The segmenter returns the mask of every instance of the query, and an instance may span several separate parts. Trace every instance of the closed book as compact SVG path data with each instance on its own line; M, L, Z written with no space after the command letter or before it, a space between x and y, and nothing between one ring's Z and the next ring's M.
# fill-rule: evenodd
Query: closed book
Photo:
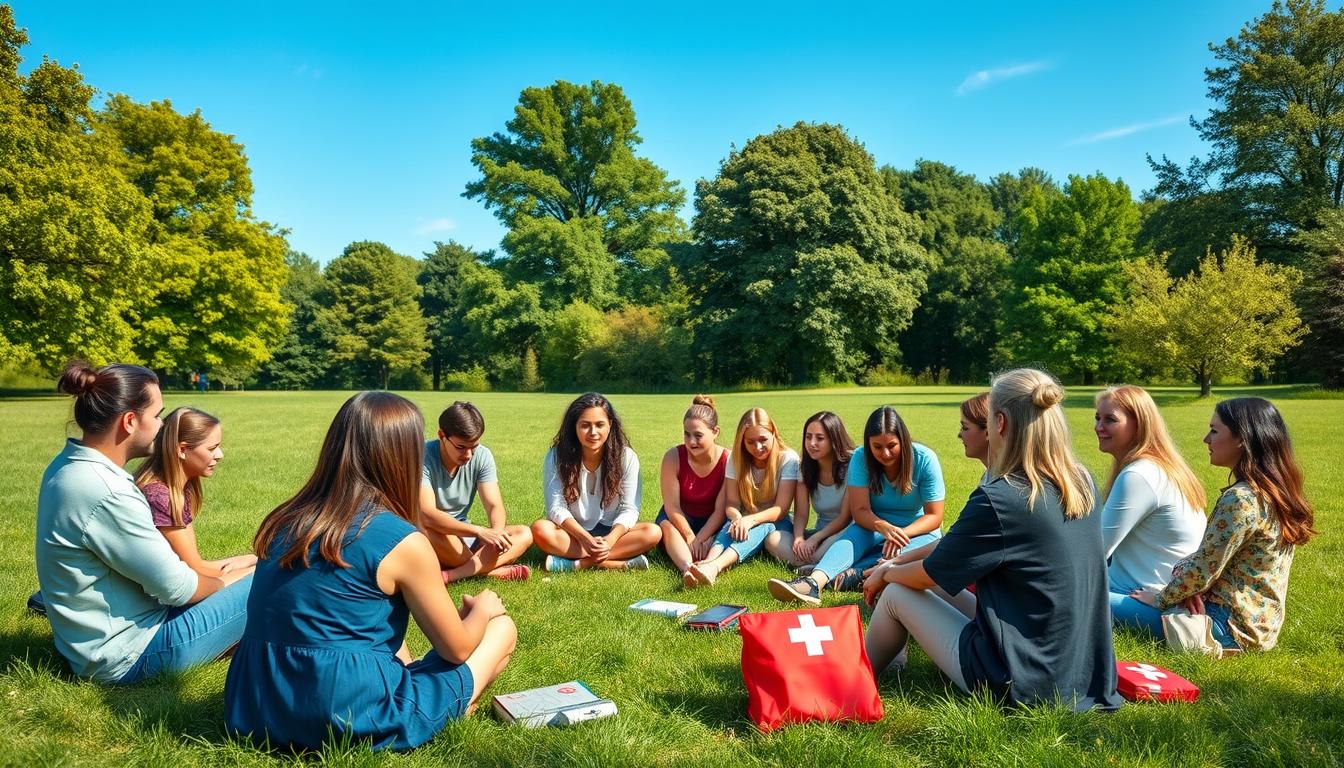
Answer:
M530 728L571 725L578 722L616 715L617 709L614 701L596 696L583 682L575 680L552 686L493 696L493 705L497 716L506 723L515 723Z
M718 604L687 618L685 626L689 629L719 631L736 629L741 616L748 611L747 606L728 604Z
M697 605L656 599L642 599L630 605L628 609L653 614L675 619L679 619L695 611Z
M1151 664L1137 662L1117 661L1117 689L1122 696L1131 701L1180 701L1195 702L1200 694L1198 686L1173 672Z

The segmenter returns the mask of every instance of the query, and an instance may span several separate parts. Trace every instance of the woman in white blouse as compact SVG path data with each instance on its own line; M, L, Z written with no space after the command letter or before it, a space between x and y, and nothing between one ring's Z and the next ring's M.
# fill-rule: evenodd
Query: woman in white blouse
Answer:
M575 399L568 407L554 441L545 458L542 473L545 517L531 524L535 542L547 555L544 568L549 571L568 571L590 568L619 569L646 569L649 563L645 554L659 543L662 531L651 522L639 522L641 495L638 458L627 440L619 420L609 401L599 393L587 393Z

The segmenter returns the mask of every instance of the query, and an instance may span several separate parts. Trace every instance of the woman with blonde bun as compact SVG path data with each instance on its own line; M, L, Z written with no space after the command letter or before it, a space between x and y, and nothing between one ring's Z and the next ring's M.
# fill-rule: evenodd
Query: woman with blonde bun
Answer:
M977 487L938 547L924 560L875 568L864 584L865 601L876 607L865 640L868 657L878 671L899 658L911 635L958 688L968 692L984 688L1001 701L1022 706L1062 702L1077 710L1119 707L1100 516L1093 513L1097 496L1089 474L1072 454L1059 384L1050 375L1034 369L1017 369L995 376L989 398L989 480ZM970 619L932 589L957 596L972 582L976 587L974 618Z

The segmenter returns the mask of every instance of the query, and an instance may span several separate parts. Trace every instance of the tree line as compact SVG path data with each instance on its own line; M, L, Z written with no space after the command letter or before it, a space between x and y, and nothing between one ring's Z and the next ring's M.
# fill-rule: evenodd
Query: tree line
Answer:
M503 130L471 142L475 177L462 193L493 212L508 230L498 250L479 251L448 241L416 259L373 241L354 242L325 264L287 249L282 230L252 216L250 175L242 146L195 114L114 94L96 109L78 71L47 60L21 75L19 50L27 41L6 6L0 17L0 274L1 354L51 370L70 356L142 361L166 373L209 370L217 381L291 389L345 387L569 389L580 386L653 389L748 383L982 381L997 367L1034 363L1076 382L1130 379L1212 382L1260 375L1344 385L1344 15L1314 0L1292 0L1249 22L1235 38L1209 46L1218 65L1205 71L1214 110L1193 125L1212 151L1183 165L1149 157L1159 182L1141 195L1100 173L1057 180L1033 167L981 181L945 163L922 159L909 169L881 166L842 125L799 123L754 138L727 154L714 177L695 182L690 226L679 217L687 190L641 154L634 107L617 84L562 82L525 89Z

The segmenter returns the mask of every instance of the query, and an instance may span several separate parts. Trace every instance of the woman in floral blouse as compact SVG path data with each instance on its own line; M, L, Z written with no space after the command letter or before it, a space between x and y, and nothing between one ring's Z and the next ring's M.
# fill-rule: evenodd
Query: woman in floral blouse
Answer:
M1265 399L1248 397L1223 401L1216 406L1206 438L1211 464L1229 468L1236 482L1223 491L1210 518L1198 550L1174 566L1172 580L1159 594L1144 589L1133 596L1162 610L1182 605L1193 613L1206 613L1212 618L1214 638L1229 650L1268 650L1275 645L1283 622L1288 578L1295 547L1316 535L1313 511L1303 492L1302 473L1293 453L1288 431L1277 409Z

